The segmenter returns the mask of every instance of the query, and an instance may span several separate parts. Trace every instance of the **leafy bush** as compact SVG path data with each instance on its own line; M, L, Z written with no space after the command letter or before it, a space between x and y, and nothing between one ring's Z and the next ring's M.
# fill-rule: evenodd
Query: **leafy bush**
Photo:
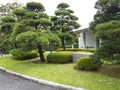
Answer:
M79 48L66 48L66 51L83 51L90 52L94 52L95 50L96 49L91 49ZM61 48L60 48L58 49L56 50L58 51L65 51Z
M12 54L13 58L18 60L22 60L31 59L37 57L38 57L38 55L37 51L33 50L34 51L24 51L21 49L14 49L10 51L10 54Z
M57 52L55 53L49 54L47 57L47 62L50 63L65 63L72 62L72 53L68 52Z
M100 60L96 60L93 56L91 57L82 57L77 60L77 68L82 70L86 70L93 71L98 69L101 65L101 61Z
M120 41L115 41L113 40L112 42L107 40L108 41L102 41L101 45L102 46L98 48L95 53L96 55L97 56L102 59L106 61L110 62L114 64L120 64L120 46L119 48L120 44Z

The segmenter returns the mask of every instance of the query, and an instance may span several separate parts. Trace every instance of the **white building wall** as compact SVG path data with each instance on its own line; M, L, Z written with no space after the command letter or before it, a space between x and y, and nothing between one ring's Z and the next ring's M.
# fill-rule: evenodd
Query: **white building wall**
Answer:
M80 33L79 44L79 48L96 48L96 42L95 35L94 37L93 31L87 30L88 31L84 31Z
M84 37L84 32L82 32L80 33L79 42L79 48L85 48Z
M95 37L93 33L94 32L89 30L85 32L85 35L86 39L85 37L86 49L87 47L90 48L96 48L96 41Z

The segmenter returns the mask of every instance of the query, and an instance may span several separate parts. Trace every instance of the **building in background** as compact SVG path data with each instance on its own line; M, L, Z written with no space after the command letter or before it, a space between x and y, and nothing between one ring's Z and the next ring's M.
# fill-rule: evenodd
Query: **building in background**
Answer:
M83 29L80 30L74 31L76 33L80 33L79 42L79 48L96 48L97 47L96 40L96 39L92 30L90 30L87 28Z

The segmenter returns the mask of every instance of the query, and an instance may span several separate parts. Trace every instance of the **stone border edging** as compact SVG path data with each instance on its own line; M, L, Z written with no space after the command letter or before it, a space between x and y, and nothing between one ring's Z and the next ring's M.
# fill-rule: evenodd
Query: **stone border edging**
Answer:
M21 74L8 70L2 67L0 67L0 71L1 70L12 75L25 79L33 82L37 82L36 83L48 86L57 88L65 90L86 90L88 89L78 88L70 86L57 83L51 81L43 80L35 78Z

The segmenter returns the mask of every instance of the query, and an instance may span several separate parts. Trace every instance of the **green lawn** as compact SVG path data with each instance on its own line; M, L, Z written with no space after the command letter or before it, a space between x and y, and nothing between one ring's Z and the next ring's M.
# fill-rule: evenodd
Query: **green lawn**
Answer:
M85 88L91 90L120 90L120 79L118 76L117 78L108 76L105 72L107 72L108 71L104 71L101 67L101 70L96 72L88 72L75 70L73 69L75 65L76 64L46 64L40 63L38 64L32 63L38 60L40 58L35 59L22 61L14 60L9 56L6 57L4 57L0 58L0 66L8 69L13 71L28 75L34 77L51 81L57 82L63 84L69 85L77 87ZM107 66L106 67L102 67L106 70ZM117 68L120 68L120 66L117 66Z

